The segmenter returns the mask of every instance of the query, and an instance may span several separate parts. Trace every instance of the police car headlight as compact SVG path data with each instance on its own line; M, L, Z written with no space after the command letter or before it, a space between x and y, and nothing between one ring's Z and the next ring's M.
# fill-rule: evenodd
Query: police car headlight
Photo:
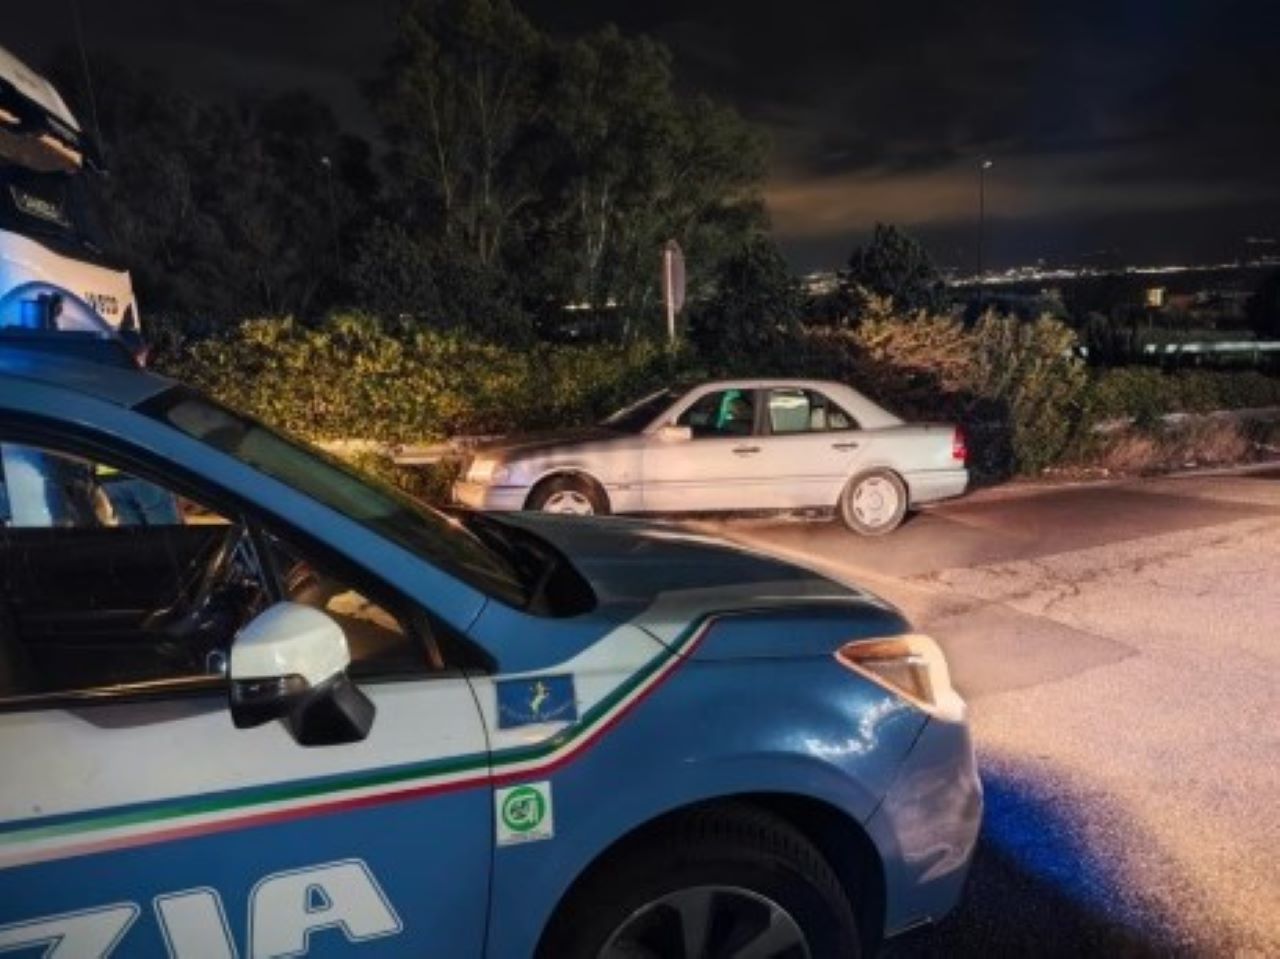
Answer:
M952 685L945 655L934 640L922 634L909 634L890 638L861 640L846 644L836 654L837 660L843 665L901 696L930 714L953 721L963 721L966 709L964 701Z

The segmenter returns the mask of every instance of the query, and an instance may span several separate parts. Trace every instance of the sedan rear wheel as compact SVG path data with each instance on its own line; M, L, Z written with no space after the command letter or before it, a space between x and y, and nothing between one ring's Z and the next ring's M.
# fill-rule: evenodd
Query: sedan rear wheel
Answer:
M881 469L864 473L851 480L841 497L840 508L841 517L848 527L859 534L870 536L882 535L896 529L904 519L908 504L908 493L902 480L893 471Z

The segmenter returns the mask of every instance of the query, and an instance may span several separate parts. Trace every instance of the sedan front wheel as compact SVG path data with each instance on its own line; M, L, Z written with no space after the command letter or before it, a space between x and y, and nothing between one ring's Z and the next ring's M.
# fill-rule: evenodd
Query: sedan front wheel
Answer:
M526 509L536 511L569 515L607 515L609 511L608 504L602 491L592 481L576 476L555 476L540 483L529 496Z

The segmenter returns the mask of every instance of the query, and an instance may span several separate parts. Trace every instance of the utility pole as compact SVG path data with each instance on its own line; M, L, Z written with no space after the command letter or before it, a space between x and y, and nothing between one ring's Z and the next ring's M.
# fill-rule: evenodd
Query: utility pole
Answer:
M984 267L985 219L985 179L986 171L994 165L992 160L984 158L980 163L979 170L979 215L977 259L978 304L980 312L983 300L985 274Z
M320 156L320 163L325 168L327 185L332 235L335 253L335 264L338 278L341 283L343 277L343 264L340 243L336 202L336 195L333 176L332 160L328 155Z

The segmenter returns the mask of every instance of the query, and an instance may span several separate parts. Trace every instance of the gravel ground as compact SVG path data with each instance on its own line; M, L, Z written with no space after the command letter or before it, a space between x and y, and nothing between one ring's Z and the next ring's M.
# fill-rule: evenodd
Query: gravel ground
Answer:
M859 540L832 524L746 521L720 524L720 532L861 583L896 602L948 650L957 684L969 699L989 808L967 895L959 909L942 924L889 945L888 955L1280 955L1280 471L1234 476L1176 478L1006 497L981 495L925 513L884 541Z

